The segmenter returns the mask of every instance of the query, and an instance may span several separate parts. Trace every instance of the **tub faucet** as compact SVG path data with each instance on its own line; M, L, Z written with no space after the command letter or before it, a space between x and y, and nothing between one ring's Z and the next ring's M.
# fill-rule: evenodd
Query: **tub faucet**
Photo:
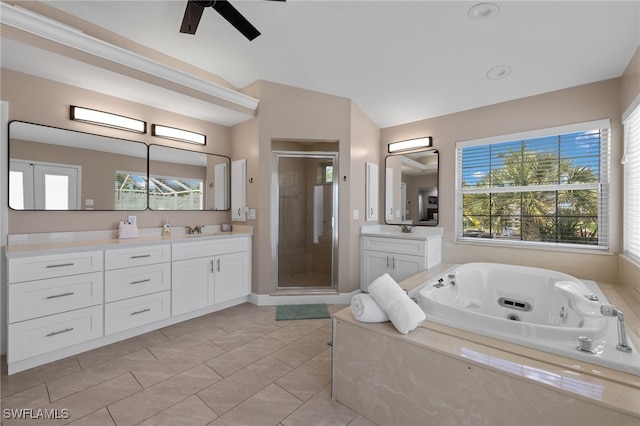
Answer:
M618 334L619 342L616 347L616 349L625 352L631 352L632 348L628 344L626 335L624 317L622 313L616 306L609 304L601 304L601 312L604 316L617 317L618 319L617 325L618 327Z

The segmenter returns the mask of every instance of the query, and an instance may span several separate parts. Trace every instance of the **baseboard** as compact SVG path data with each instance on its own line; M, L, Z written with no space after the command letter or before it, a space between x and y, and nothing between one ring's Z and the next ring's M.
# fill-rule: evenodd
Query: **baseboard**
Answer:
M360 293L360 289L350 293L322 294L296 295L264 295L252 293L249 296L249 302L255 305L260 306L299 304L312 304L316 303L337 304L349 305L353 295Z

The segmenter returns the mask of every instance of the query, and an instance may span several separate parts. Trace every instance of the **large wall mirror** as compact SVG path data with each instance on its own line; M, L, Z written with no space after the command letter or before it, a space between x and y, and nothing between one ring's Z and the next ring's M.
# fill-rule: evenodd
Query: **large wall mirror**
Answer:
M228 210L230 206L229 178L230 174L230 157L204 153L157 145L149 145L149 208L153 210Z
M9 125L9 207L15 210L142 210L147 209L147 144L18 121L12 121Z
M387 156L385 160L385 222L389 224L404 224L416 226L434 226L438 224L438 182L439 154L437 150L431 149L391 155Z

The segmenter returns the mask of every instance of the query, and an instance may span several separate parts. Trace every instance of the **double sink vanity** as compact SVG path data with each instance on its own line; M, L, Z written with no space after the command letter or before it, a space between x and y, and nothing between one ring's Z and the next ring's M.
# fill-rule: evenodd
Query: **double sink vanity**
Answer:
M246 302L251 291L251 227L236 225L233 232L219 232L216 226L209 226L213 231L192 235L184 234L162 237L160 229L136 239L119 240L109 231L92 232L91 239L67 239L55 233L50 241L33 242L27 238L7 246L8 308L8 344L7 361L10 374L205 314Z

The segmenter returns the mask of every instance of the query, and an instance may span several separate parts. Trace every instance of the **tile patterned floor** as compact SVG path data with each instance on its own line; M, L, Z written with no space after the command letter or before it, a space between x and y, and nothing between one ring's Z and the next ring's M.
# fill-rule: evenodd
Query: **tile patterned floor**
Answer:
M260 307L246 303L9 376L3 358L1 384L2 424L70 425L172 425L258 425L262 426L329 425L372 426L370 422L330 397L331 350L327 343L331 340L331 319L275 321L275 306ZM5 418L6 409L49 409L68 410L69 418L53 420L18 420ZM345 305L331 305L330 312L342 309Z

